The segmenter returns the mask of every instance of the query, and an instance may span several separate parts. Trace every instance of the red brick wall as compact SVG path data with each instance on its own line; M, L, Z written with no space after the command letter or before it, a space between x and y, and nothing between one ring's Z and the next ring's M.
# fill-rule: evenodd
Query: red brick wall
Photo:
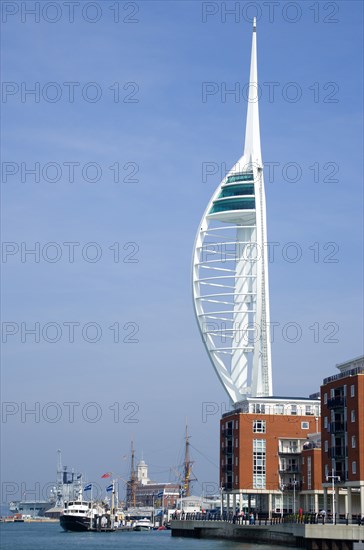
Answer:
M302 458L304 458L302 466L302 471L303 483L302 490L322 490L321 460L321 448L312 448L303 451ZM311 487L308 487L308 459L311 458Z

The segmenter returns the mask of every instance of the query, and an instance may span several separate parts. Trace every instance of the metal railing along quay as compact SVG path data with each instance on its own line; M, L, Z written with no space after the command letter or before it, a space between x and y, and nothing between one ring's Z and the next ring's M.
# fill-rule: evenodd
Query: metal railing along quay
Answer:
M364 518L357 515L349 515L335 514L334 519L332 514L319 514L315 513L297 514L275 515L270 517L266 515L263 516L248 514L243 515L224 512L222 513L200 512L186 513L182 512L182 514L175 514L171 519L182 521L220 521L240 525L252 525L265 526L283 524L302 524L343 525L364 525Z

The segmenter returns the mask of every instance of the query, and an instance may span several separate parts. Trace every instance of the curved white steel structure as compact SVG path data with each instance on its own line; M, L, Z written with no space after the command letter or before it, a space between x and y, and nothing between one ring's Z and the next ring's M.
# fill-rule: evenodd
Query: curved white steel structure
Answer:
M269 298L267 248L266 215L265 196L260 141L256 45L256 22L254 19L253 30L249 93L244 154L221 182L211 199L202 218L196 237L193 259L193 298L196 317L205 346L218 376L233 403L237 403L247 396L260 397L272 395L272 376L269 331Z

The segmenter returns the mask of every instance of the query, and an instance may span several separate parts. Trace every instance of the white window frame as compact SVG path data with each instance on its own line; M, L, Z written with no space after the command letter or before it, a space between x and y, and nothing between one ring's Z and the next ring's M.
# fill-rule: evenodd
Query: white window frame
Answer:
M301 424L301 429L304 430L308 430L309 428L309 422L307 421L302 421Z
M253 433L261 433L265 434L266 432L266 421L264 420L253 420Z

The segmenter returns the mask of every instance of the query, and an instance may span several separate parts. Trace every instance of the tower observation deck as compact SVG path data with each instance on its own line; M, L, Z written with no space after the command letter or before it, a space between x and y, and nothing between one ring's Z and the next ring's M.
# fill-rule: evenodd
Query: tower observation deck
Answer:
M260 141L256 42L256 22L254 18L244 153L220 183L209 202L198 228L193 253L193 299L195 312L201 335L215 371L233 403L237 403L245 397L266 397L272 395L272 379L271 354L269 334L269 297L267 247L266 210L262 159Z

